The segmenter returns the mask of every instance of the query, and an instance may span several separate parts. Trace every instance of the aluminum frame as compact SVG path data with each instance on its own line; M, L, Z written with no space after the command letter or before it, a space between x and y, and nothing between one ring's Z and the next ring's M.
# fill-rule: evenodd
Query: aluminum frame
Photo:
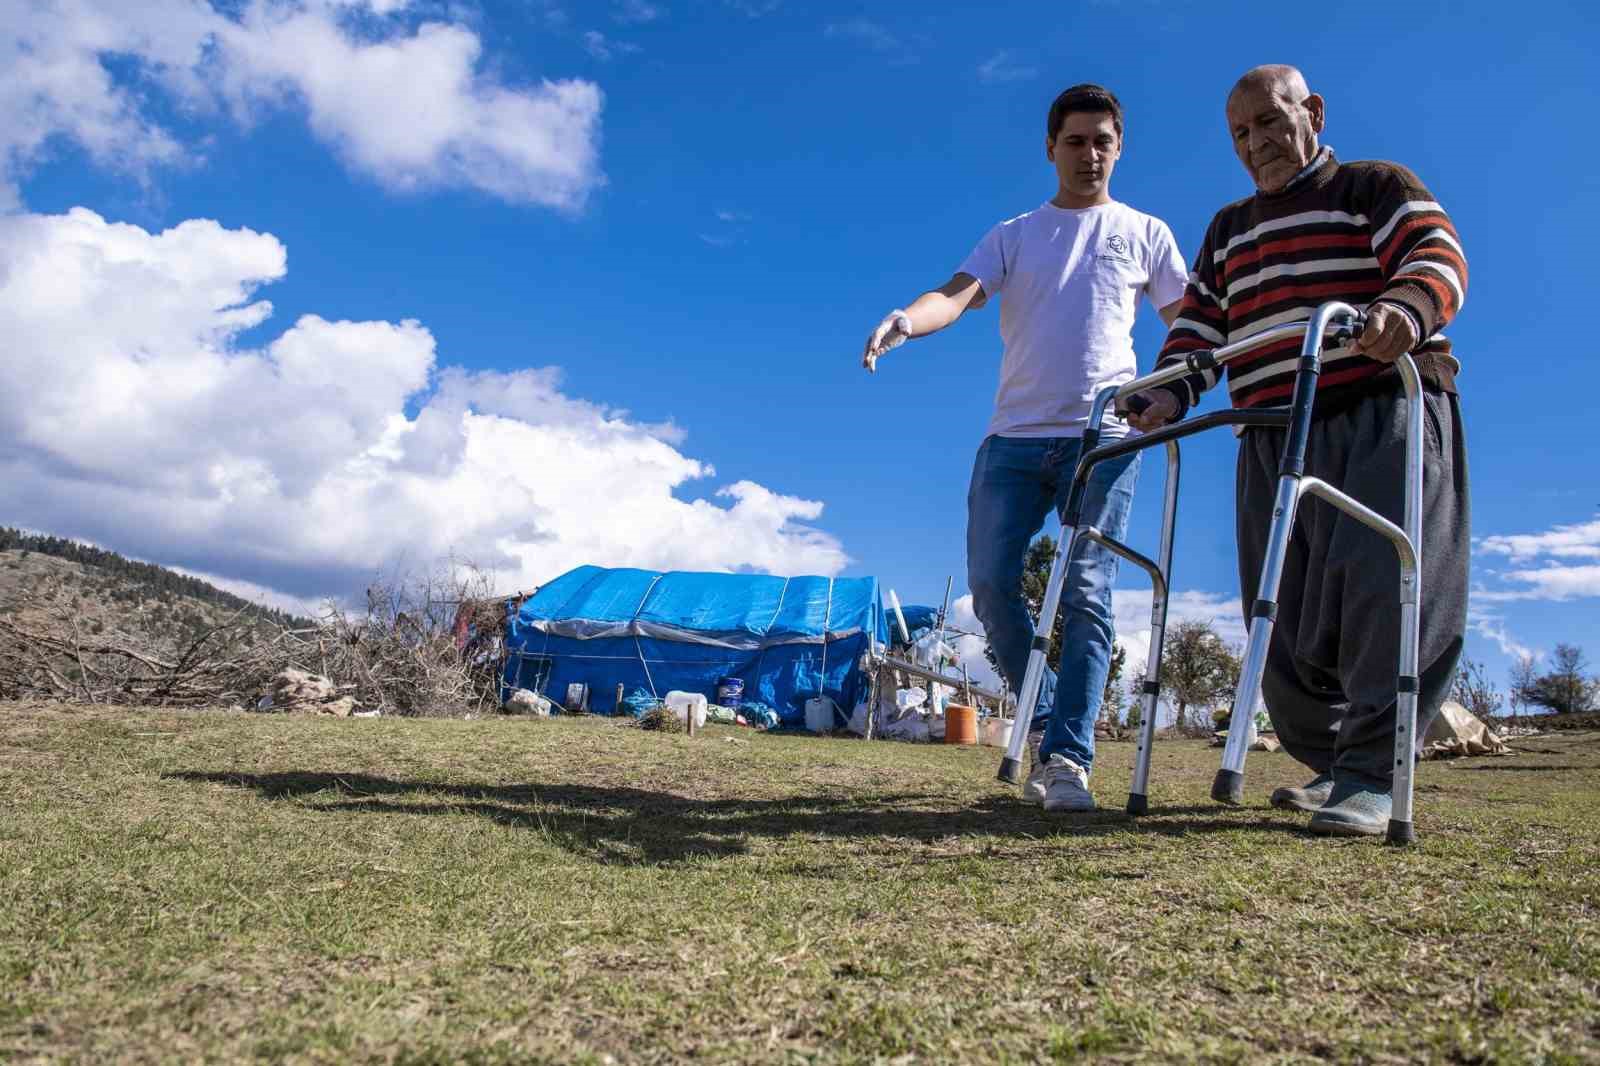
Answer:
M1421 583L1420 547L1423 476L1423 412L1420 376L1409 354L1396 361L1407 399L1404 527L1398 526L1328 483L1304 474L1304 459L1324 341L1350 339L1363 327L1362 315L1348 303L1333 301L1320 305L1306 321L1275 326L1218 349L1190 353L1183 361L1122 385L1103 388L1094 400L1067 506L1019 697L1010 743L996 777L1013 786L1022 780L1022 755L1047 666L1048 634L1053 630L1068 562L1081 540L1096 542L1143 569L1152 581L1151 648L1140 693L1142 722L1126 811L1132 815L1146 814L1162 649L1166 629L1181 461L1177 440L1221 425L1282 427L1288 429L1257 599L1251 606L1248 640L1232 710L1222 764L1213 783L1212 797L1224 803L1242 803L1244 766L1275 616L1284 559L1300 501L1307 495L1317 497L1389 539L1400 562L1401 643L1398 652L1393 809L1385 837L1392 844L1408 844L1415 839L1413 811ZM1100 434L1105 411L1115 402L1199 372L1214 370L1266 344L1297 334L1303 338L1291 404L1287 408L1221 411L1101 446ZM1161 539L1156 561L1147 558L1079 520L1085 486L1094 466L1113 457L1161 445L1166 447L1168 459Z

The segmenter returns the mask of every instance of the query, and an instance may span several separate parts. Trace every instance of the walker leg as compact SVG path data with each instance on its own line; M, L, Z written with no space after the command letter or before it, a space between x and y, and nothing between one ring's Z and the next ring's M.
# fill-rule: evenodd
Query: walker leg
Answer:
M1061 540L1054 557L1021 688L1006 755L1002 759L996 776L999 781L1013 785L1019 784L1023 779L1022 756L1047 667L1047 654L1064 583L1067 564L1076 538L1076 528L1063 523Z
M1167 446L1168 463L1162 531L1158 560L1163 580L1153 591L1150 647L1140 698L1141 713L1135 762L1126 809L1129 815L1138 816L1148 812L1148 788L1160 686L1159 681L1165 627L1168 613L1171 570L1180 468L1180 456L1177 441L1168 441Z
M1413 819L1414 778L1417 743L1417 704L1419 693L1420 616L1423 545L1421 523L1424 469L1424 410L1420 379L1412 359L1407 355L1397 361L1407 396L1407 434L1405 519L1404 541L1396 544L1401 556L1401 641L1396 712L1395 764L1391 789L1392 811L1386 837L1390 844L1405 845L1416 840ZM1406 546L1411 549L1411 567L1406 568Z
M1392 787L1392 814L1387 827L1386 842L1395 845L1409 845L1415 841L1415 829L1412 810L1415 760L1415 740L1417 692L1412 691L1399 693L1396 710L1395 759Z
M1416 601L1421 567L1417 566L1414 573L1403 572L1402 581L1401 630L1401 647L1394 744L1394 764L1391 787L1392 809L1385 840L1390 844L1407 845L1414 842L1413 799L1416 747L1417 706L1419 683L1417 665L1420 630L1419 605Z
M1212 796L1216 801L1236 805L1243 802L1243 769L1278 606L1278 593L1302 487L1306 452L1320 368L1320 355L1327 328L1337 319L1347 319L1347 328L1353 330L1357 312L1346 304L1331 301L1316 308L1304 334L1294 382L1290 420L1279 467L1279 481L1256 600L1251 607L1247 648L1231 714L1222 765L1213 783Z
M1254 713L1258 700L1277 609L1277 598L1299 496L1299 478L1284 474L1280 479L1256 601L1252 604L1247 646L1230 717L1222 764L1213 783L1211 797L1220 802L1237 805L1243 802L1243 772Z

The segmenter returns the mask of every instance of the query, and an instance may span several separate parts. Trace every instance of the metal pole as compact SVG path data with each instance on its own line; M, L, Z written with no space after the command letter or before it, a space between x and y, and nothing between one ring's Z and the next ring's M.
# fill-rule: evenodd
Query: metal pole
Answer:
M1393 808L1387 832L1388 843L1404 845L1414 841L1413 802L1416 744L1422 567L1422 524L1424 460L1424 415L1421 382L1414 362L1408 354L1396 361L1407 396L1407 434L1404 530L1415 560L1411 574L1406 573L1402 551L1400 656L1396 712L1395 767L1391 789Z
M903 642L908 645L910 644L910 636L896 591L890 588L889 593L891 605L901 633Z
M1268 545L1248 632L1247 644L1229 723L1222 764L1212 787L1212 799L1236 805L1243 802L1243 770L1249 739L1246 722L1252 718L1259 698L1266 657L1274 623L1277 595L1299 496L1299 479L1282 475L1275 500Z
M1255 602L1251 605L1247 648L1232 709L1222 764L1213 783L1211 796L1217 801L1236 805L1243 802L1243 769L1250 739L1249 723L1253 720L1277 610L1277 596L1298 505L1305 453L1320 368L1321 348L1329 326L1339 319L1350 329L1359 321L1359 313L1347 303L1333 301L1319 305L1306 325L1294 385L1291 417L1279 470L1279 483Z
M1062 590L1066 561L1071 551L1076 531L1063 525L1061 541L1055 553L1019 696L1007 753L1002 759L997 776L1000 781L1017 785L1022 779L1021 759L1047 667L1047 653Z
M942 605L939 612L936 629L937 633L935 644L935 653L938 654L938 646L942 643L946 627L948 607L953 584L953 575L947 577L947 584Z
M953 687L963 683L959 679L892 656L884 656L881 661L885 666L910 676ZM1001 707L1004 703L1008 695L1003 691L994 691L981 686L968 683L971 690L979 699L986 699Z
M1168 462L1161 538L1157 559L1163 581L1153 588L1150 646L1140 697L1141 713L1135 763L1126 810L1129 815L1140 815L1148 812L1148 785L1160 687L1159 680L1166 622L1170 598L1166 590L1171 589L1171 571L1181 464L1177 441L1169 441L1166 446Z

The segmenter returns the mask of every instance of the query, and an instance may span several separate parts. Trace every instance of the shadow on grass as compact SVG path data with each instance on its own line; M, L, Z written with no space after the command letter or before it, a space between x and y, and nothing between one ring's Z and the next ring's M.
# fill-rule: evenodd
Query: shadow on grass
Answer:
M962 837L990 838L991 853L1004 852L1007 841L1046 844L1061 838L1151 834L1173 837L1248 830L1304 835L1304 826L1247 809L1219 818L1225 809L1216 806L1157 810L1136 820L1114 809L1079 815L1050 815L1011 796L986 796L966 806L953 806L950 796L908 793L870 796L832 795L791 796L779 799L695 799L647 789L566 784L512 786L397 780L372 775L317 772L252 773L190 771L165 774L166 779L249 788L272 800L340 795L338 800L306 803L308 809L324 812L424 816L472 814L510 827L538 831L565 848L606 861L631 864L667 864L699 857L747 854L752 837L895 838L935 846Z

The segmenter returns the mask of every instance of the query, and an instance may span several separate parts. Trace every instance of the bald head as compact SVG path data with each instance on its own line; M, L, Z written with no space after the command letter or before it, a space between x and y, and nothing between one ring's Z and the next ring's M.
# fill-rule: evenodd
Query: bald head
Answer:
M1303 74L1298 68L1284 64L1264 64L1251 69L1238 79L1228 97L1230 102L1242 91L1261 91L1274 92L1291 99L1301 100L1311 94Z
M1282 191L1298 172L1314 159L1318 150L1318 135L1324 126L1325 106L1322 97L1310 91L1300 70L1284 64L1269 64L1253 68L1238 79L1227 97L1226 114L1234 149L1259 190L1268 194Z

